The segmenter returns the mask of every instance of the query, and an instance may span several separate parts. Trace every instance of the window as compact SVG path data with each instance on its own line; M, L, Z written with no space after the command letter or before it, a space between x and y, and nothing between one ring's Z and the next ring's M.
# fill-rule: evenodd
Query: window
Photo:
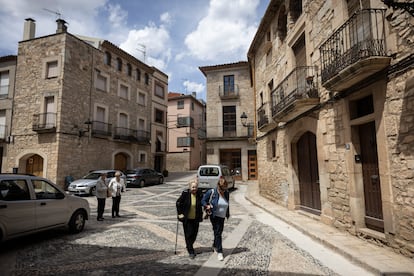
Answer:
M98 70L96 70L95 79L95 88L100 90L103 91L107 92L107 77L101 74L102 73Z
M155 85L155 95L161 98L164 98L164 86L161 85L157 83Z
M138 104L144 106L146 106L146 94L141 92L138 92Z
M136 69L136 80L139 81L141 80L141 71L138 69Z
M275 158L276 156L276 144L275 140L272 140L271 142L272 158Z
M128 76L131 76L132 74L132 68L131 64L128 63L127 66L127 72Z
M0 139L5 139L6 137L6 111L7 110L3 109L1 110L0 111Z
M234 75L223 76L224 88L224 94L227 95L227 94L235 92L234 85Z
M191 110L194 110L194 102L191 102Z
M129 99L129 87L123 84L120 84L119 87L119 97L126 99Z
M122 60L119 58L117 58L117 70L121 72L122 70Z
M27 184L25 180L4 180L0 182L0 200L10 201L29 200L30 200L30 195Z
M54 99L54 96L47 96L49 97L45 97L45 116L43 121L45 128L51 128L56 127L56 107Z
M104 62L105 64L110 66L111 64L111 54L109 52L105 52L104 58Z
M178 137L177 140L177 147L194 147L194 138L192 137Z
M146 153L139 153L139 162L141 163L145 163L146 161Z
M177 103L177 109L184 109L184 100L178 100Z
M188 116L189 117L178 117L177 120L177 127L194 127L194 121L192 117Z
M139 120L138 118L138 130L146 130L145 124L145 120L140 118Z
M149 77L148 73L145 73L145 84L148 85L149 85Z
M118 129L117 133L118 135L127 136L128 134L128 115L124 113L120 113L119 115L118 124Z
M164 112L162 110L156 109L155 110L155 122L160 123L164 123Z
M223 136L227 136L227 137L236 135L236 107L234 106L223 106Z
M9 71L2 71L4 72L0 72L0 99L3 99L8 97L9 83Z
M97 106L96 109L95 117L95 121L93 123L93 130L96 132L102 133L106 133L110 131L109 129L109 125L105 122L107 122L107 110L105 107Z
M54 78L58 77L58 62L56 61L46 62L46 78L51 79L49 78Z
M54 187L48 183L42 180L32 180L36 195L36 199L63 199L64 195L58 190Z

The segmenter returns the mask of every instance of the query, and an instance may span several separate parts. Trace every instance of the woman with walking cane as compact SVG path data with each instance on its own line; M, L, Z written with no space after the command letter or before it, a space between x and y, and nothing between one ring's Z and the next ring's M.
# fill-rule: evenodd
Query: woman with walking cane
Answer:
M184 234L186 243L186 247L189 254L190 258L194 259L196 255L193 245L196 239L198 232L199 224L202 220L202 214L203 214L201 202L202 196L201 190L198 190L198 186L197 182L191 182L189 185L189 189L184 190L181 195L176 202L177 213L178 215L178 220L183 223Z

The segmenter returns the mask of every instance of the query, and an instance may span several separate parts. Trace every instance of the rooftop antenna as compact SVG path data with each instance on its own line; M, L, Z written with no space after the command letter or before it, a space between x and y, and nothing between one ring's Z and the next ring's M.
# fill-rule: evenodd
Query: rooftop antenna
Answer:
M50 13L52 13L56 15L57 19L61 19L61 15L63 15L58 11L56 11L45 8L42 9Z
M143 54L143 60L145 64L146 60L146 45L138 43L138 46L141 48L136 49Z

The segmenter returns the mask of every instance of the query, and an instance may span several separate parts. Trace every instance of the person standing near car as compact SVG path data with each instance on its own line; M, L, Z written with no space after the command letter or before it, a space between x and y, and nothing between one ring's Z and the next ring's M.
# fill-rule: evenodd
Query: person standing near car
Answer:
M196 239L198 232L199 224L202 220L202 207L201 203L202 195L202 191L198 189L198 185L195 181L189 183L189 189L184 190L181 195L176 202L176 206L177 210L178 218L183 224L183 227L186 245L187 250L191 259L195 258L196 254L193 245Z
M119 217L120 217L119 212L121 197L121 193L125 191L126 187L125 186L124 179L121 178L121 174L120 171L117 171L114 178L110 180L109 187L112 194L112 218Z
M229 218L230 214L229 209L229 198L228 185L226 179L220 178L218 182L217 187L209 190L205 193L201 201L202 205L206 211L206 213L210 213L210 219L212 226L214 234L213 250L217 252L217 256L219 261L223 261L222 234L224 227L224 222L225 218Z
M103 215L105 207L106 198L108 193L108 187L106 181L106 173L102 173L99 178L96 185L96 195L98 203L97 212L97 219L98 221L102 221L104 220Z

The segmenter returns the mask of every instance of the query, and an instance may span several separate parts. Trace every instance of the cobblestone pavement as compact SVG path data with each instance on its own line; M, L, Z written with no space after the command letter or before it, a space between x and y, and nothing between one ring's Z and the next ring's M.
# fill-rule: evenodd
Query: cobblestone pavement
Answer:
M272 227L255 219L253 209L245 207L245 203L239 203L234 199L246 190L241 187L231 192L231 218L226 221L223 235L225 260L221 262L216 260L216 255L211 251L212 231L209 220L201 223L199 233L195 246L197 254L195 259L188 258L183 237L182 224L177 225L175 202L182 190L187 187L187 180L177 179L164 184L142 188L128 188L121 201L121 218L110 218L112 200L107 200L103 223L96 220L96 197L87 197L91 207L91 217L82 233L70 236L65 230L56 230L29 236L4 243L0 251L0 275L196 275L337 275L335 272L305 251L301 249Z

